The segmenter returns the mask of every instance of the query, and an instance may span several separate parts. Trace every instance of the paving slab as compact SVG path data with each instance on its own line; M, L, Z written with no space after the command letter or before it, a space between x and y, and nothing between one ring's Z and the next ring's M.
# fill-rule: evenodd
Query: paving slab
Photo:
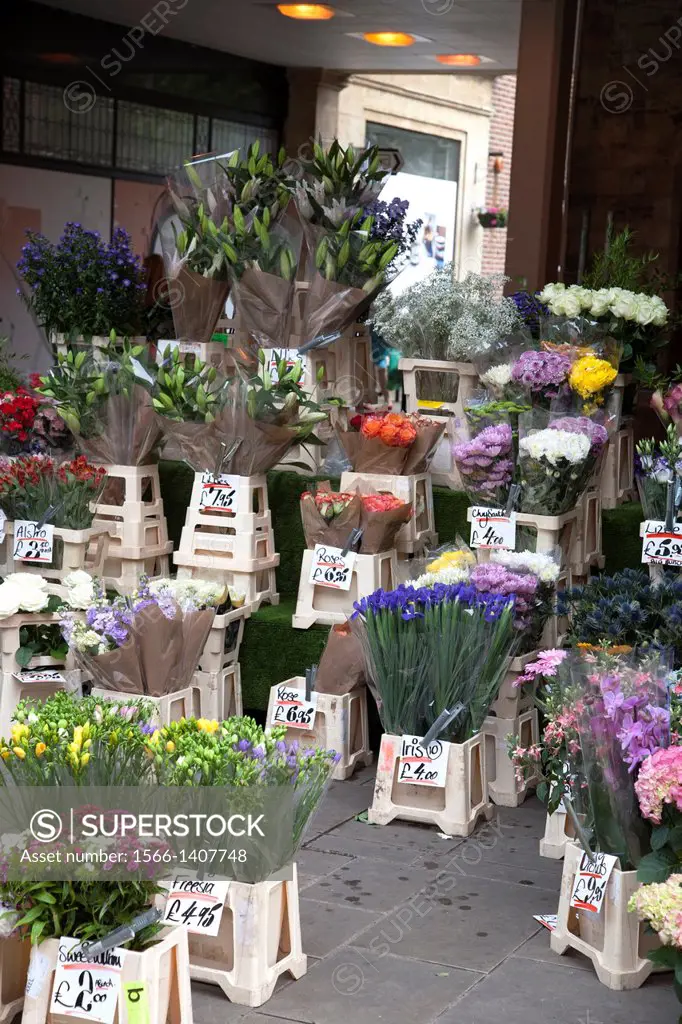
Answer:
M328 902L357 906L368 910L389 911L413 894L426 887L433 880L433 872L402 865L388 866L385 862L358 859L306 889L307 898Z
M519 958L537 961L539 965L548 963L562 967L585 970L594 973L592 964L588 957L570 948L564 955L560 956L552 951L550 947L550 932L544 926L540 926L538 932L524 943L512 954L512 958Z
M398 843L376 841L376 836L372 840L339 834L338 830L334 830L316 838L307 845L306 850L332 854L337 854L340 860L342 856L351 857L361 857L369 859L382 861L393 864L410 864L416 860L414 847L405 846Z
M304 848L299 851L296 859L299 881L299 891L303 890L315 882L350 862L354 858L350 856L341 856L327 852L320 852L316 849Z
M192 981L191 985L193 1014L194 1024L213 1024L217 1021L232 1023L243 1020L246 1016L252 1013L252 1007L243 1006L230 1002L219 987L201 982Z
M328 832L325 839L340 837L353 840L358 839L364 842L383 844L391 844L414 851L415 858L422 852L445 848L452 849L462 841L460 838L444 839L439 838L439 830L434 826L426 826L413 823L395 821L389 825L379 826L353 819L344 822Z
M381 917L381 913L349 905L341 905L313 900L304 896L299 900L301 920L303 948L304 952L317 958L322 958L353 939L368 928L373 926Z

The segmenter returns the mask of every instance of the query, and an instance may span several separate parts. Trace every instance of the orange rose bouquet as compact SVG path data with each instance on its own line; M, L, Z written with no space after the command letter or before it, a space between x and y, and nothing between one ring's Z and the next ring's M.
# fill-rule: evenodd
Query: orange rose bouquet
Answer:
M408 475L426 472L444 431L445 424L432 421L418 415L407 416L401 413L386 412L370 414L352 419L349 430L337 430L339 439L355 471L377 474Z

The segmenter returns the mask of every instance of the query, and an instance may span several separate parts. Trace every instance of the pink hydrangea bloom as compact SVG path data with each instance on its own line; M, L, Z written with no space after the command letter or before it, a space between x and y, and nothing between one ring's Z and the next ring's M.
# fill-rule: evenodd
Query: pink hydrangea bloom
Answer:
M635 786L642 814L656 824L660 824L664 803L676 806L682 812L682 747L669 747L655 752L642 763Z

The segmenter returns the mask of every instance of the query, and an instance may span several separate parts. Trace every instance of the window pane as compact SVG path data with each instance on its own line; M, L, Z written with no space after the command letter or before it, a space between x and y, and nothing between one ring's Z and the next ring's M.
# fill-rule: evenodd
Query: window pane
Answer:
M118 106L116 149L116 166L121 169L163 175L182 164L183 160L192 155L194 138L194 122L193 115L130 102L119 101Z
M404 161L403 172L442 180L459 181L460 148L460 141L419 132L410 131L376 123L367 123L366 128L368 144L375 144L382 148L394 148L399 150Z

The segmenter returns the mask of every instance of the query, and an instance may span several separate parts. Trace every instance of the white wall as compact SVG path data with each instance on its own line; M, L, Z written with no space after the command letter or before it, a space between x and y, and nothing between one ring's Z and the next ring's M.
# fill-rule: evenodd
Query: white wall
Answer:
M74 221L109 238L111 215L111 181L105 178L0 164L0 335L9 335L11 342L9 348L19 355L26 356L18 365L23 373L47 370L53 362L43 334L35 325L22 300L16 293L19 283L16 273L16 264L25 239L24 232L26 228L40 231L53 241L58 241L66 222Z

